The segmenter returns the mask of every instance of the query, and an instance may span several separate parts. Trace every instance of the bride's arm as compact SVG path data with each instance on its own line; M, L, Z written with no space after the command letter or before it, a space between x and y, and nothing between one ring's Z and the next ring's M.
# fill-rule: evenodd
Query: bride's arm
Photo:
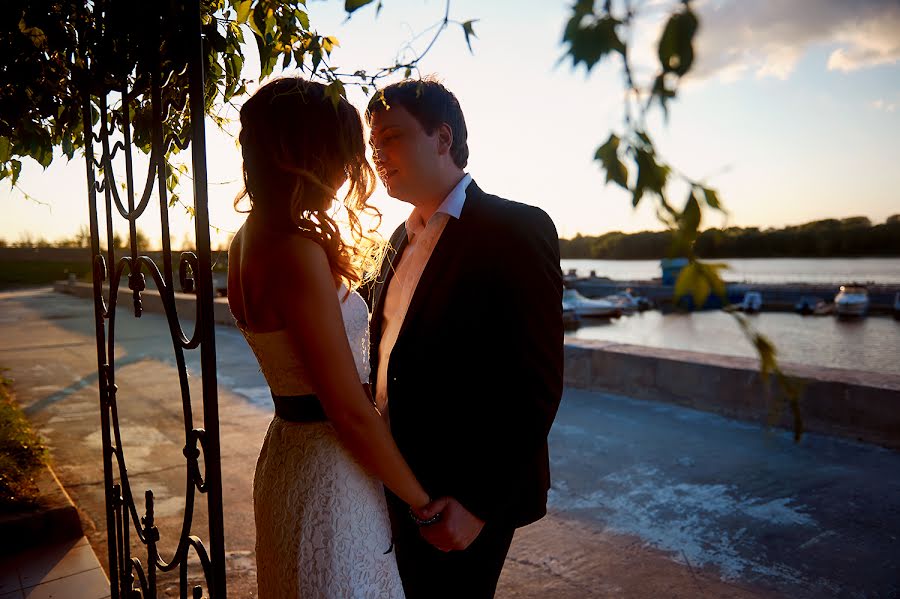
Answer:
M309 370L311 382L325 412L341 440L355 458L371 473L382 481L386 487L408 504L417 509L429 503L429 497L417 480L397 447L386 424L368 398L360 381L344 327L338 296L324 250L312 240L296 236L286 245L285 260L279 260L277 275L280 279L274 286L274 301L292 340Z

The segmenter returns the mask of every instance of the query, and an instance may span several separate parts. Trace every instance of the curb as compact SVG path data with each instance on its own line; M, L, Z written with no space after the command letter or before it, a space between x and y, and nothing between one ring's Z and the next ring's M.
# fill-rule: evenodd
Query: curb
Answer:
M84 535L79 515L74 503L48 464L36 478L39 489L39 505L31 510L0 515L0 555L7 555L20 552L31 547L48 544L55 544L80 538Z

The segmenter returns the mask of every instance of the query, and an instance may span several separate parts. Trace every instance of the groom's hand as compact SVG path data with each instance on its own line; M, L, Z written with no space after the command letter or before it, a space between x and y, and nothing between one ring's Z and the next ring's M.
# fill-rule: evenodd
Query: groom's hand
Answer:
M454 498L448 497L443 497L434 501L420 511L420 517L426 519L440 512L442 518L436 523L431 525L419 527L420 534L431 544L441 551L465 550L476 539L482 530L485 523L470 512Z

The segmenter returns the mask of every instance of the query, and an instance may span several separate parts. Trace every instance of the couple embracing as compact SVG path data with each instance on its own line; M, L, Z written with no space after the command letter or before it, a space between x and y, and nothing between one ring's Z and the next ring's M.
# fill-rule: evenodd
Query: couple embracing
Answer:
M344 99L334 105L321 84L288 77L263 86L240 109L245 191L252 208L229 250L228 299L237 324L253 350L272 393L275 409L256 467L253 490L258 586L260 599L323 598L492 598L516 528L536 521L545 515L549 477L547 438L562 392L563 337L558 237L552 221L542 210L485 193L465 171L469 154L465 121L457 98L437 81L404 81L384 88L366 109L375 170L369 165L360 113ZM380 254L373 253L357 217L374 189L376 172L389 195L414 207ZM351 227L343 236L329 213L339 189L347 182L349 191L343 201Z

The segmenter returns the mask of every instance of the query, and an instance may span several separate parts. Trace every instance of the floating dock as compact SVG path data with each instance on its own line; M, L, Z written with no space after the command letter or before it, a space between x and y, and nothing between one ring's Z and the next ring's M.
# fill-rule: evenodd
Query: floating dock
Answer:
M796 303L803 297L808 296L818 297L831 304L839 291L840 285L828 284L784 283L746 283L726 282L727 303L739 304L747 291L757 291L762 295L762 311L793 311ZM645 296L650 299L661 309L674 309L674 285L664 285L661 279L626 281L614 280L603 277L579 277L570 273L564 276L565 283L568 287L576 289L583 295L590 298L601 298L630 288L633 294ZM900 285L867 284L861 283L867 287L870 303L869 314L892 314L895 293L900 292ZM712 295L702 309L717 309L723 307L722 301L716 296Z

